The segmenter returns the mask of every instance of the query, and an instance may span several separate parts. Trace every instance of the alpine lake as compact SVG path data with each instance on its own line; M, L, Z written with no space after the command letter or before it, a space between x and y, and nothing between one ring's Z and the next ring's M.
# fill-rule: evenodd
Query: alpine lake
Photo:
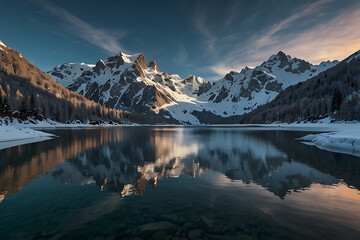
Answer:
M0 239L166 239L215 239L360 239L360 157L325 151L302 143L298 139L310 132L270 130L265 128L229 126L196 127L174 126L139 126L135 127L83 128L75 129L52 129L42 130L57 135L53 139L0 150Z

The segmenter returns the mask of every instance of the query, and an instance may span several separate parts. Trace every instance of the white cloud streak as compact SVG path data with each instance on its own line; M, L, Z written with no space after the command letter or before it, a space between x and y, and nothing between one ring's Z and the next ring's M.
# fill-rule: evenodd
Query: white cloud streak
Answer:
M211 52L215 50L214 46L217 40L214 34L209 30L207 20L206 9L203 7L198 6L195 12L192 21L193 19L193 24L195 28L204 38L204 42L207 47L207 50Z
M97 28L84 21L72 14L68 11L62 8L55 4L45 0L33 0L31 1L34 5L39 6L53 16L59 19L65 23L68 30L73 34L91 44L99 47L107 52L107 53L112 54L117 53L124 50L123 46L120 44L119 40L127 34L122 31L114 31L103 29Z
M310 61L316 63L327 60L342 60L360 49L360 33L359 29L360 17L360 6L356 6L359 8L354 8L353 10L344 12L344 13L325 24L318 25L307 31L296 35L291 40L284 44L284 50L295 56L308 59Z
M256 41L256 44L262 47L263 46L270 45L278 40L275 35L280 31L289 27L293 23L298 20L302 18L310 16L320 12L326 5L327 4L333 1L334 0L320 0L307 6L303 7L300 9L296 9L293 14L292 14L287 18L272 26L270 28L261 38Z
M179 65L185 63L188 57L188 54L183 44L180 44L178 50L177 54L174 56L173 61L177 64Z

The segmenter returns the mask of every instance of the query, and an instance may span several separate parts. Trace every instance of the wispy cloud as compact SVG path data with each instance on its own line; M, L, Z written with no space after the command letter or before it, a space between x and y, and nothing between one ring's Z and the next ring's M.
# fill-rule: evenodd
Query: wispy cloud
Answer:
M280 31L285 29L292 25L293 23L302 18L304 18L310 16L314 16L314 14L321 12L327 4L333 1L334 0L320 0L318 1L313 3L295 10L289 17L284 19L278 23L272 26L265 32L261 38L256 41L254 45L258 45L259 47L263 47L267 45L270 45L279 40L276 36L276 34Z
M184 63L187 60L188 54L183 44L180 44L178 50L177 54L174 56L173 61L177 64L179 65Z
M256 61L254 62L246 62L246 64L240 63L242 62L230 64L219 63L215 65L208 67L207 70L212 72L215 74L213 75L214 79L212 80L217 80L223 77L228 73L231 71L239 71L245 67L249 67L251 68L255 67L260 63Z
M119 39L123 38L127 34L123 31L117 31L98 28L93 26L64 9L57 5L46 0L30 0L33 4L42 8L47 12L62 21L66 24L66 28L73 34L87 42L91 44L99 47L107 52L111 54L116 53L120 51L125 51L124 47L120 44Z
M205 6L201 6L198 4L193 16L192 21L193 19L193 24L196 30L203 36L204 42L207 47L207 50L212 51L214 51L214 47L217 40L214 33L208 28L209 24L207 21L207 15L206 8Z
M224 20L224 24L222 25L226 28L231 26L236 20L239 13L239 9L243 3L242 1L238 1L234 4L230 6L232 7L228 8L227 15L227 16Z
M206 52L209 52L213 54L220 52L222 47L220 43L231 38L241 35L241 33L232 31L230 34L225 34L224 31L231 28L235 22L238 26L240 22L237 22L239 15L239 9L243 6L241 5L247 6L243 1L238 0L238 1L232 3L226 7L223 12L219 12L219 10L214 11L207 3L197 1L196 7L193 13L192 18L192 25L194 28L202 37L201 41L206 48ZM247 26L259 13L259 11L255 11L249 18L241 21L241 27Z
M327 60L341 60L360 49L360 33L359 29L360 15L360 4L351 10L344 11L344 13L325 24L320 24L305 32L298 34L289 41L284 44L284 50L295 56L308 59L310 61L316 63Z
M290 16L262 31L251 36L246 42L242 42L234 45L231 51L223 56L220 63L207 68L221 77L230 70L238 71L245 66L255 66L265 60L270 56L280 50L282 50L286 53L309 61L313 63L318 63L325 60L341 60L360 48L360 32L357 25L360 21L360 5L354 6L350 9L345 9L341 10L338 16L325 22L314 24L312 17L323 13L326 5L333 0L320 0L316 2L295 10ZM304 24L308 24L307 28L302 31L294 31L300 20Z

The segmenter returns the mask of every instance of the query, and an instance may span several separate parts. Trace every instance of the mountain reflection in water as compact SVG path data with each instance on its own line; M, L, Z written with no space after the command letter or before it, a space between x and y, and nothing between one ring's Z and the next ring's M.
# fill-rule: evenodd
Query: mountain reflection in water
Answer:
M294 140L300 133L261 131L244 131L240 129L226 128L140 128L114 128L90 129L67 131L54 131L60 138L40 143L21 146L0 152L1 159L7 159L0 164L0 192L4 195L15 193L32 179L42 174L47 174L61 183L82 185L95 182L102 189L117 192L124 196L134 194L143 194L148 182L155 187L159 179L174 178L178 177L182 174L193 176L199 175L210 169L221 173L232 180L240 180L245 183L256 183L281 198L285 197L288 192L304 190L314 183L325 185L337 184L339 179L349 180L352 186L359 187L359 176L349 175L348 169L352 163L352 156L345 159L342 155L326 152L303 146ZM334 169L329 170L323 167L336 166L337 176L330 174ZM324 164L319 168L316 163L325 158ZM335 163L329 164L331 158Z
M336 178L288 158L287 154L276 148L271 142L263 140L254 135L241 132L234 133L223 129L215 130L202 129L193 131L181 129L155 129L144 134L138 135L134 131L130 138L126 137L122 141L106 144L100 147L87 150L68 162L56 166L47 173L63 183L82 184L95 181L102 189L105 185L108 190L118 192L123 196L131 194L140 194L144 192L147 182L155 186L159 179L165 179L169 177L179 177L181 173L193 176L200 175L205 171L211 169L222 173L232 180L240 180L246 183L254 182L264 187L276 195L282 198L290 191L304 189L315 183L329 185L339 182Z

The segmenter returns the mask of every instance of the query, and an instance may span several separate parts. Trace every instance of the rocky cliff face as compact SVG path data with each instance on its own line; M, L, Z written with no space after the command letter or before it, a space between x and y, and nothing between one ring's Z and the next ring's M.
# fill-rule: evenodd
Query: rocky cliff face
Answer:
M324 62L319 65L313 65L303 60L291 57L280 51L256 68L245 68L238 72L231 72L214 84L210 83L199 77L192 76L182 79L177 75L168 75L166 71L161 73L158 66L154 60L147 65L144 54L127 55L123 53L110 57L106 61L99 60L95 65L83 64L64 64L47 73L58 82L70 89L90 99L110 107L139 113L154 114L173 122L194 124L207 123L221 123L226 118L247 113L272 100L288 86L304 81L335 65L337 62Z

